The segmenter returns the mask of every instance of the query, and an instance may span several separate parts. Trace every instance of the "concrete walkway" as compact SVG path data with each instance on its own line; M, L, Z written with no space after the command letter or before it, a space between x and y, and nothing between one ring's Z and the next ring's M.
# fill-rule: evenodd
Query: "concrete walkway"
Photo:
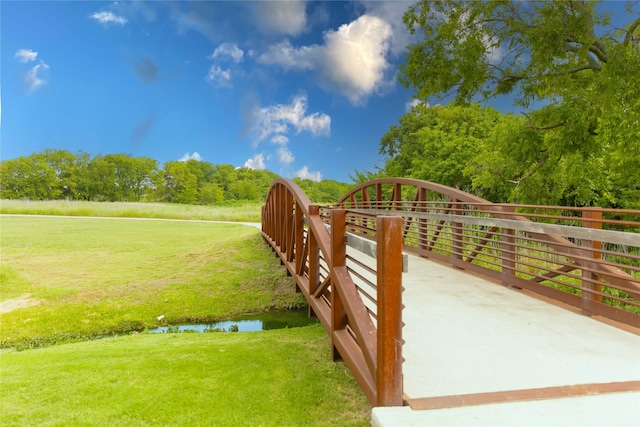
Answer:
M640 336L625 331L459 270L409 255L409 272L403 275L404 301L403 355L404 393L410 399L479 393L525 390L551 387L640 381ZM640 391L630 392L465 406L442 409L414 410L409 407L374 408L372 412L372 426L640 426Z

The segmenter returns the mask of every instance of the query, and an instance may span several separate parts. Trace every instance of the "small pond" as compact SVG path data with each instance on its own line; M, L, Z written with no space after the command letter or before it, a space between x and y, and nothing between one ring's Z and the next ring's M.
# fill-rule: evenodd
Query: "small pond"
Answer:
M318 320L309 318L306 311L285 311L281 312L272 312L250 315L246 315L227 320L211 323L189 324L183 324L164 326L148 330L149 333L195 332L199 333L210 332L248 332L299 327L318 323Z

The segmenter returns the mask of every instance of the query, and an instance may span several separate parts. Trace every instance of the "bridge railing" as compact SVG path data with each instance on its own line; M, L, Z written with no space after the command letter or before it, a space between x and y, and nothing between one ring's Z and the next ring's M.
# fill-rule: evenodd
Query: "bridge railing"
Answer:
M398 178L373 180L357 187L339 201L335 208L348 209L347 231L369 239L376 237L376 217L382 214L403 216L403 248L424 257L446 262L457 268L470 270L501 282L505 285L529 290L573 307L587 315L600 316L640 328L640 211L596 208L578 208L495 204L461 191L429 182Z
M334 361L342 360L347 364L372 406L395 406L403 404L401 336L402 324L401 282L402 266L402 219L397 217L370 218L375 223L377 242L367 256L346 244L354 239L347 234L347 211L340 209L325 212L326 224L320 213L321 207L311 204L308 198L292 180L278 179L272 185L262 212L263 237L271 246L308 301L310 314L320 320L330 336Z

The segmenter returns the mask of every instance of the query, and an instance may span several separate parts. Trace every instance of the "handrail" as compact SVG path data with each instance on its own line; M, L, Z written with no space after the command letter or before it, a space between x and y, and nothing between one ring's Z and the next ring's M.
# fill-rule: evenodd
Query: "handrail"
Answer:
M330 217L331 232L327 231L318 206L312 204L304 193L293 181L279 178L272 184L262 211L262 223L263 237L272 247L308 301L310 315L317 316L331 337L333 360L342 360L347 364L372 406L393 406L402 405L402 384L401 329L402 219L395 217L378 217L376 225L378 229L376 302L385 301L376 307L376 312L372 314L362 298L363 292L354 279L347 261L346 239L346 212L342 210L332 210Z
M406 178L383 178L364 183L352 189L339 200L335 207L351 209L355 218L349 226L364 236L375 236L375 228L366 220L385 211L387 215L400 214L405 220L404 249L422 256L449 262L456 268L467 269L501 281L508 286L524 288L580 308L585 315L601 315L636 327L640 326L640 212L635 210L494 204L477 196L435 183ZM601 230L603 225L616 230ZM570 223L571 227L560 225L564 222ZM410 196L402 195L410 189ZM603 213L611 217L603 219Z

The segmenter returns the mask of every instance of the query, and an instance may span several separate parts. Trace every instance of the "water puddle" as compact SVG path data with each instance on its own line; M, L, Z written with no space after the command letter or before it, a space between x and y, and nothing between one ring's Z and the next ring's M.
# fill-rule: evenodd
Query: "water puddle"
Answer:
M198 333L215 332L249 332L267 330L299 327L317 323L317 319L309 319L306 311L289 311L287 312L272 312L253 315L247 315L228 320L212 323L188 324L183 324L164 326L148 330L149 333L165 333L188 332Z

